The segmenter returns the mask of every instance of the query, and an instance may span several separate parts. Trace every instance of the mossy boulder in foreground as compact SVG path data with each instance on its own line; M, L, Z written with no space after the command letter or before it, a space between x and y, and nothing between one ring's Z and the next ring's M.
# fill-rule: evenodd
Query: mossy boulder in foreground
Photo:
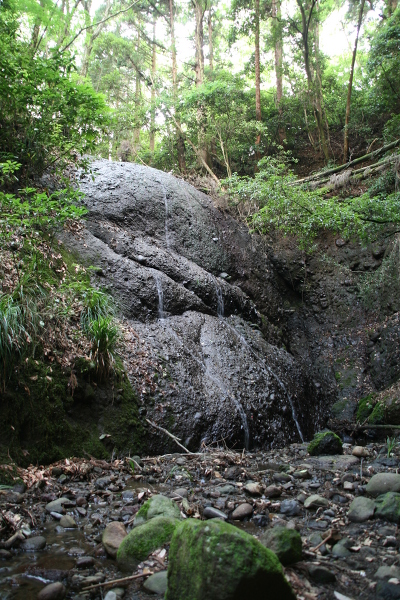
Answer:
M256 600L295 600L295 595L285 577L277 556L250 535L227 523L218 520L200 521L189 518L178 526L172 538L169 555L168 582L166 600L242 600L247 597Z
M331 455L342 454L342 441L336 434L331 431L326 431L315 434L314 439L309 444L307 449L310 455Z
M134 525L137 526L142 524L149 520L160 516L181 519L180 510L178 506L174 501L167 497L160 494L150 498L150 499L145 502L138 512L134 520Z
M261 543L275 553L283 565L287 565L295 563L302 560L302 542L300 534L296 530L283 527L275 527L267 531L260 539Z
M179 521L175 519L167 517L156 517L133 529L122 541L118 549L117 556L117 562L120 569L126 571L134 570L140 562L144 560L154 551L170 541L177 525Z

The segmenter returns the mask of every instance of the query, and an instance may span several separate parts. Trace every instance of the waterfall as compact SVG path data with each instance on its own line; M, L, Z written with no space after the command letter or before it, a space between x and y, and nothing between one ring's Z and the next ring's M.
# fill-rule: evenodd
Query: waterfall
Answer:
M285 394L288 399L289 403L291 407L292 417L297 429L299 435L302 442L305 442L304 437L300 425L298 421L296 412L292 398L288 391L286 387L279 377L269 366L264 363L262 367L263 371L269 373L277 382ZM235 328L226 321L225 322L231 332L232 330L242 343L251 353L258 361L260 359L250 346L244 336L239 333Z
M164 298L161 280L158 273L156 273L153 275L156 286L156 288L158 296L158 317L161 321L164 317Z
M224 317L224 300L223 293L221 287L219 283L215 277L213 277L213 280L215 291L217 303L217 313L218 317Z

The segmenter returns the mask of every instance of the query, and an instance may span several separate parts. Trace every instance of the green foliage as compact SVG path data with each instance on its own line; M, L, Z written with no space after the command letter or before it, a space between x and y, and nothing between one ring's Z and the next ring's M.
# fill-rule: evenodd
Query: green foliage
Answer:
M231 198L232 204L245 206L249 217L249 222L253 228L264 233L272 229L278 229L286 235L296 236L300 247L310 251L316 238L321 231L328 230L347 238L355 236L366 242L393 231L400 226L400 193L396 192L387 195L383 194L372 196L368 193L352 198L329 197L324 189L312 190L302 186L294 185L296 178L289 168L287 152L281 152L278 156L263 158L259 163L259 172L253 177L240 177L236 174L223 182Z
M21 164L20 179L27 182L33 176L40 176L46 168L53 167L61 168L81 155L95 151L97 141L105 129L107 109L102 96L96 93L89 84L80 82L74 72L74 64L68 53L60 54L56 53L46 56L34 55L29 44L25 43L18 34L20 14L13 8L0 9L0 161L16 160Z
M390 438L388 435L387 440L387 458L391 458L390 457L393 451L398 443L398 440L394 437Z
M100 380L104 380L109 374L112 366L115 360L115 355L120 333L118 327L110 317L100 316L96 319L88 322L87 331L88 337L92 344L91 357L95 363L98 376Z

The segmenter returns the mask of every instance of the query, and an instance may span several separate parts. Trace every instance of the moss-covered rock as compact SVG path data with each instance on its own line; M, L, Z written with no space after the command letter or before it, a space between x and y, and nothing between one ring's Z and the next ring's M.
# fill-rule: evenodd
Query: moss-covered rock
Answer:
M400 524L400 493L392 492L388 492L384 494L377 497L375 501L376 509L375 516L394 523L398 525Z
M181 519L180 509L175 502L163 495L156 495L147 500L140 509L135 517L134 524L136 526L140 525L153 518L161 516L164 517L168 517L177 519Z
M384 424L385 422L385 410L383 402L377 402L374 407L373 410L368 419L368 423L373 425Z
M137 397L122 369L117 369L107 382L93 386L96 382L91 362L81 359L76 362L74 372L77 380L72 394L70 385L71 371L65 371L56 363L48 364L43 361L30 359L17 367L9 382L0 402L0 462L7 462L9 454L15 462L23 466L33 463L46 464L66 457L81 456L86 453L106 460L114 448L129 453L140 452L144 445L144 432L140 417ZM104 441L99 439L101 433L110 434Z
M218 520L203 522L189 518L179 525L172 538L169 555L167 600L242 600L247 597L256 600L294 600L295 596L283 573L282 568L276 555L265 547L257 540L248 534L231 525Z
M126 571L134 570L140 562L146 559L150 553L159 548L170 541L179 521L176 519L168 517L156 517L135 528L124 538L119 546L117 554L117 561L120 569Z
M309 444L307 449L310 455L331 455L342 454L342 441L336 434L331 431L326 431L315 434L314 439Z
M370 394L365 397L361 399L358 404L356 416L358 422L361 423L365 422L372 412L374 407L374 402L375 394Z
M288 565L302 560L302 542L300 534L296 530L283 527L275 527L272 529L267 531L260 539L261 543L271 550L276 554L283 565Z

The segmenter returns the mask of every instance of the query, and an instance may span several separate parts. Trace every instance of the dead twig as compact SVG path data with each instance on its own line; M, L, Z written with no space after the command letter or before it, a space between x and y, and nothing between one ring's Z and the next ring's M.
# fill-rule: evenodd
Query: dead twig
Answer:
M97 584L82 589L82 591L88 591L99 588L117 584L130 581L144 577L149 577L147 576L153 575L153 572L149 572L147 573L137 574L123 578L112 580L110 581Z
M179 442L177 437L172 434L162 427L157 425L148 419L146 417L146 421L153 427L161 431L167 435L172 439L174 440L176 444L180 447L188 454L193 454Z

